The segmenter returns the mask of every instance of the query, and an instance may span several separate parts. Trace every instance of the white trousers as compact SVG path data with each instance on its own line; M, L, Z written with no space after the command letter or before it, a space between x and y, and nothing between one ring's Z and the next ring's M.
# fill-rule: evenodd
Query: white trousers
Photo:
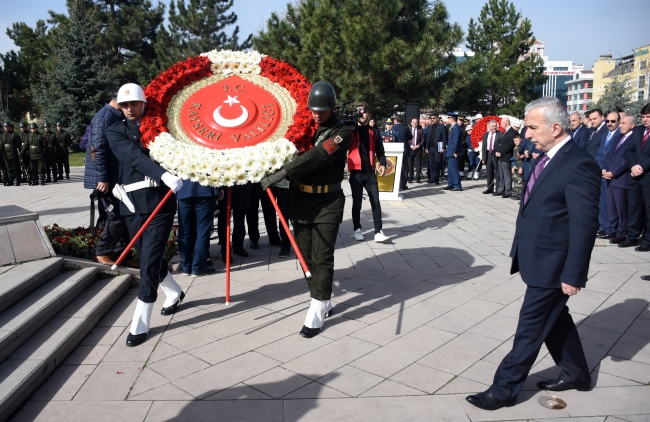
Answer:
M182 292L181 288L175 281L169 272L168 272L166 277L160 282L160 286L166 296L166 299L163 305L164 308L171 306L176 303L179 299Z
M130 333L136 335L146 333L148 333L150 328L150 322L153 309L154 303L145 303L138 299L130 330ZM182 291L181 287L174 280L169 272L166 277L160 282L160 286L166 296L166 297L163 307L169 307L176 303L180 298Z
M311 298L311 302L310 307L308 310L304 325L309 328L321 328L324 324L325 314L332 309L331 300L325 300L323 301Z

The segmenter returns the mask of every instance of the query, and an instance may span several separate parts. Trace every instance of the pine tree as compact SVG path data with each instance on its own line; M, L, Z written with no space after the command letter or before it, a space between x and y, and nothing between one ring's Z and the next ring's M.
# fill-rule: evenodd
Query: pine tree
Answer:
M470 19L466 46L476 54L460 66L477 68L469 91L476 94L472 103L466 104L466 108L485 113L505 113L515 115L522 115L526 104L538 96L533 89L544 84L546 78L543 74L543 60L534 54L528 54L535 41L530 21L517 13L513 4L506 0L489 0L483 7L477 20Z
M80 139L93 116L106 101L105 100L116 87L114 73L108 65L109 55L99 42L100 28L94 10L86 8L78 1L70 5L68 18L52 38L57 46L57 54L53 56L52 68L41 75L40 83L31 87L35 102L41 111L42 117L50 123L60 119L75 139Z
M361 100L368 101L378 116L391 113L408 102L418 102L424 106L438 103L453 90L449 83L456 60L452 52L462 38L462 31L458 25L450 23L447 10L443 2L422 0L350 0L342 2L335 0L304 0L294 5L289 4L282 18L275 13L268 19L265 29L252 39L256 50L292 64L312 82L325 80L333 84L344 107Z
M190 0L186 6L185 0L178 0L177 4L172 0L169 9L169 25L166 29L161 25L155 47L158 59L158 69L163 70L185 58L216 49L239 50L249 49L252 44L250 34L240 45L239 40L239 26L234 27L232 35L228 36L224 30L228 26L236 23L237 17L234 12L227 13L233 5L233 0Z
M642 100L638 100L634 99L637 92L635 81L631 78L626 78L618 75L613 78L611 83L605 86L605 91L596 103L589 104L589 109L600 108L606 114L613 111L618 112L623 111L640 119L640 111L646 102Z

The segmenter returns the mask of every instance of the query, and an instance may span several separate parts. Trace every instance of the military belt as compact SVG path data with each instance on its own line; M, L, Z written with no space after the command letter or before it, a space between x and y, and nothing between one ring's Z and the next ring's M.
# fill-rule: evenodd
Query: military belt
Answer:
M317 194L335 192L341 190L341 183L326 185L306 185L299 182L295 180L294 186L301 191L307 193L313 194Z

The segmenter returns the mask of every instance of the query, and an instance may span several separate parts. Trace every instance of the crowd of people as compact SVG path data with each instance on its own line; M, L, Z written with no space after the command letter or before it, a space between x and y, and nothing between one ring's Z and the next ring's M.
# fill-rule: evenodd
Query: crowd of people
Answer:
M40 132L38 124L34 123L29 124L30 132L27 131L27 123L22 121L19 125L20 132L16 133L12 122L6 120L3 124L3 130L0 134L0 173L4 186L18 186L22 183L27 183L32 186L41 186L47 183L56 182L64 178L69 179L70 168L69 163L69 150L72 145L72 138L69 133L64 130L61 122L56 123L57 132L52 132L50 122L43 123L44 132Z

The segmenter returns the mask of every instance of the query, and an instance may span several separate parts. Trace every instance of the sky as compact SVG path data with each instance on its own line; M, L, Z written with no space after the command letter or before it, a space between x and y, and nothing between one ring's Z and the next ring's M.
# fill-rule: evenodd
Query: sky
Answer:
M650 0L622 0L618 2L594 0L588 2L565 0L549 0L533 1L511 0L524 16L531 20L534 36L545 44L545 54L551 60L566 60L585 65L585 69L590 69L599 55L611 53L615 57L627 56L636 48L650 44L650 31L648 21L650 14ZM65 12L65 0L22 0L16 1L0 0L0 54L15 48L12 41L6 34L6 30L14 22L25 22L32 27L38 19L46 20L49 16L48 11ZM237 14L241 40L251 33L256 34L264 27L266 21L272 12L284 13L288 0L235 0L232 10ZM459 23L466 34L470 18L477 18L486 0L466 0L454 1L446 0L446 4L450 14L450 21ZM227 33L231 32L232 28L227 28ZM168 5L168 0L161 1Z

